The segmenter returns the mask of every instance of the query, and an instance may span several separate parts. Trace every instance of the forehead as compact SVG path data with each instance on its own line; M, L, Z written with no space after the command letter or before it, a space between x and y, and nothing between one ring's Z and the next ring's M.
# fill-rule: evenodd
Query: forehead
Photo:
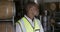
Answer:
M56 6L56 4L55 3L51 3L50 6Z

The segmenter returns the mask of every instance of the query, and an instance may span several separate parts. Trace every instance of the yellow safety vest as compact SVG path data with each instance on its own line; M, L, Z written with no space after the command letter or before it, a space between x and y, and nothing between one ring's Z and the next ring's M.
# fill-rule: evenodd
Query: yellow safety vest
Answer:
M35 32L36 30L40 30L40 27L37 21L39 21L35 19L34 23L34 27L32 27L28 20L24 17L22 19L24 23L25 29L26 27L26 32ZM19 19L18 24L19 22L21 27L21 23ZM23 31L23 30L22 29L22 31Z

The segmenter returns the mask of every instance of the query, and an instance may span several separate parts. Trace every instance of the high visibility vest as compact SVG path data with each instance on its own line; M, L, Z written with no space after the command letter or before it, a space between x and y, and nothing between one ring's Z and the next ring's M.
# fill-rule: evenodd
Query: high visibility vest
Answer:
M34 23L34 27L32 27L28 20L24 17L21 19L23 20L26 31L27 32L34 32L41 29L40 28L40 27L36 19L35 19ZM20 19L18 22L20 25L21 26L22 25ZM23 31L23 30L22 29L22 31Z

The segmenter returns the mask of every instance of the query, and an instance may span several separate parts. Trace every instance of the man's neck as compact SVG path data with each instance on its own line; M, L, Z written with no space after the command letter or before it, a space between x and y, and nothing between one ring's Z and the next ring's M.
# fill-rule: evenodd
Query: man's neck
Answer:
M34 17L34 16L30 14L28 14L27 17L29 17L32 21Z

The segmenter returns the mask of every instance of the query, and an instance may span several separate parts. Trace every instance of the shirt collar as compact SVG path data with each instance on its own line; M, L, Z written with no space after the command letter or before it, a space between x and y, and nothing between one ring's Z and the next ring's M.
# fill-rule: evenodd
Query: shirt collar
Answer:
M32 18L31 20L28 16L24 15L24 17L26 17L29 22L32 22Z

